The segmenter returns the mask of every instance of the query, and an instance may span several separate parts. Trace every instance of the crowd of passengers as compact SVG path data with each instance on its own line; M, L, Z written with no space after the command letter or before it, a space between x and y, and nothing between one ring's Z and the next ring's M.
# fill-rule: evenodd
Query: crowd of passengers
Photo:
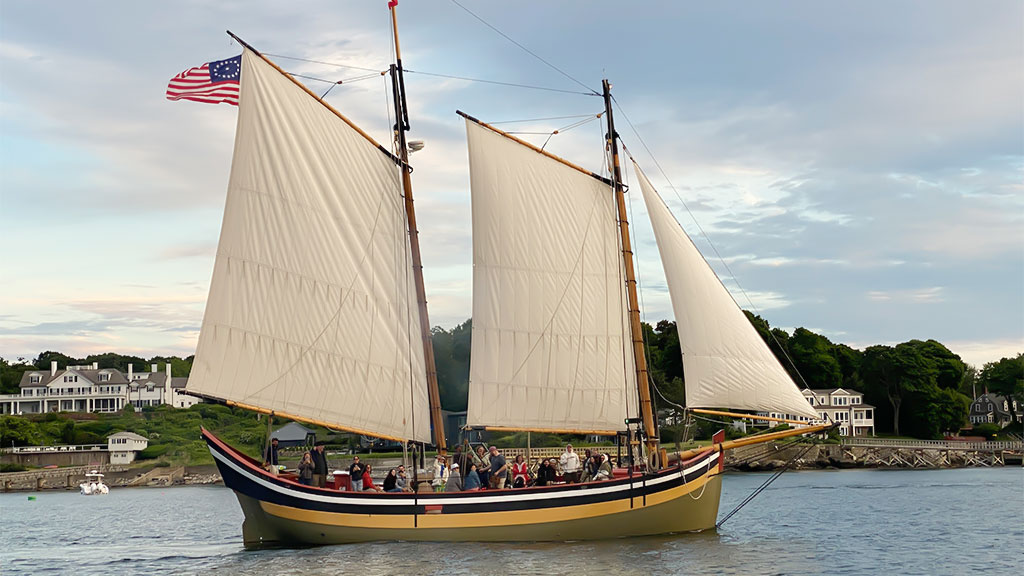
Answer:
M488 450L482 445L464 452L462 445L457 446L451 456L437 455L433 467L433 474L430 484L436 492L456 492L488 489L519 488L565 483L569 484L609 480L613 477L610 455L587 449L581 457L569 443L560 457L541 460L536 470L531 470L522 455L517 455L511 465L497 447L491 445ZM348 471L352 490L378 492L413 492L412 482L403 465L390 469L379 485L373 482L371 465L360 461L355 455ZM323 445L319 445L304 454L298 466L298 481L303 484L324 487L326 483L327 463ZM276 449L273 454L268 453L267 461L276 464Z

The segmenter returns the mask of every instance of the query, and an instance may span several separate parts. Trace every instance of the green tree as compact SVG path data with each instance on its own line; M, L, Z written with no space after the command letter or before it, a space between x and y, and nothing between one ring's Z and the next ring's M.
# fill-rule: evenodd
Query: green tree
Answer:
M1006 357L994 362L986 363L978 377L978 384L989 392L1017 399L1019 405L1024 403L1024 352L1014 357Z
M468 387L471 343L472 337L472 323L471 319L455 327L450 332L436 326L432 330L432 339L441 405L444 410L461 411L466 409L468 398Z
M869 347L865 350L861 370L867 388L874 396L886 399L892 408L893 422L893 433L900 435L900 416L901 408L906 397L925 388L934 381L935 371L915 347L905 343L892 347L881 345Z
M20 390L19 385L24 372L30 370L34 370L36 366L26 363L24 358L19 358L13 364L0 357L0 394L19 394Z
M841 383L841 371L839 362L833 354L833 344L825 337L814 333L804 328L797 328L789 341L789 351L794 363L806 382L813 388L838 388Z
M39 354L33 363L36 369L43 370L50 370L52 361L57 361L58 369L66 368L69 365L80 365L85 363L82 360L76 359L56 351L47 351Z

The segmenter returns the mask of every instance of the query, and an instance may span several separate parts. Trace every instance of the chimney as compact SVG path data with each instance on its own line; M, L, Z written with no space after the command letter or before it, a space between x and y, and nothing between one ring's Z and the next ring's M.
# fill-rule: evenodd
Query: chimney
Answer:
M128 367L128 379L130 383L133 379L133 364L129 362Z
M56 375L57 369L57 361L53 360L55 361L51 361L51 377Z
M173 407L173 391L171 385L172 376L171 373L171 362L165 362L165 371L166 375L165 386L165 404L172 405Z
M93 370L98 370L98 362L93 362L92 367Z
M158 364L156 363L152 363L151 366L151 373L157 373L158 371Z

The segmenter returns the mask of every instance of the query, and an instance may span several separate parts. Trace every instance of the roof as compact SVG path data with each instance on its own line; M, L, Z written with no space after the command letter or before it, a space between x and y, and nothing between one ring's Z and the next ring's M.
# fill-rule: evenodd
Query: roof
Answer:
M829 410L835 410L846 411L852 409L857 409L868 408L872 409L877 408L873 405L862 403L856 404L849 404L844 406L826 405L815 405L814 408L816 409Z
M49 370L41 370L27 371L22 374L22 378L19 384L20 388L45 386L56 381L63 376L67 374L80 375L90 383L106 385L111 384L126 384L129 382L122 373L116 369L69 369L64 370L58 370L52 377ZM100 374L110 374L110 379L102 382L98 379ZM40 382L36 383L31 383L31 376L40 375Z
M977 398L971 403L969 413L973 415L984 415L992 413L1007 417L1013 416L1015 402L1011 402L1005 396L989 393L984 393ZM992 410L987 408L989 401L993 406ZM1017 404L1018 413L1022 408ZM1006 403L1008 410L1004 408L1004 403Z
M292 422L272 432L272 437L276 438L281 442L304 442L309 434L314 434L314 431L305 427L297 422Z
M822 395L830 395L836 392L842 392L853 395L863 395L863 393L855 390L850 389L838 388L829 388L825 389L818 389L802 390L802 392L811 392L815 394Z
M109 435L108 438L127 438L132 440L143 441L148 442L148 439L138 434L132 432L124 431Z
M171 381L171 385L172 389L184 389L186 385L188 378L186 377L172 377Z

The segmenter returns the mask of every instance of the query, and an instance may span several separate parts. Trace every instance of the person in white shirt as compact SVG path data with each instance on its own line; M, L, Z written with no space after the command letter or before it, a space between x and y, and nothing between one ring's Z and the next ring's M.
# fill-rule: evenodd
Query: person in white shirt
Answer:
M579 456L575 453L571 444L567 444L565 451L559 458L559 462L563 477L566 483L576 483L579 481L581 468Z

